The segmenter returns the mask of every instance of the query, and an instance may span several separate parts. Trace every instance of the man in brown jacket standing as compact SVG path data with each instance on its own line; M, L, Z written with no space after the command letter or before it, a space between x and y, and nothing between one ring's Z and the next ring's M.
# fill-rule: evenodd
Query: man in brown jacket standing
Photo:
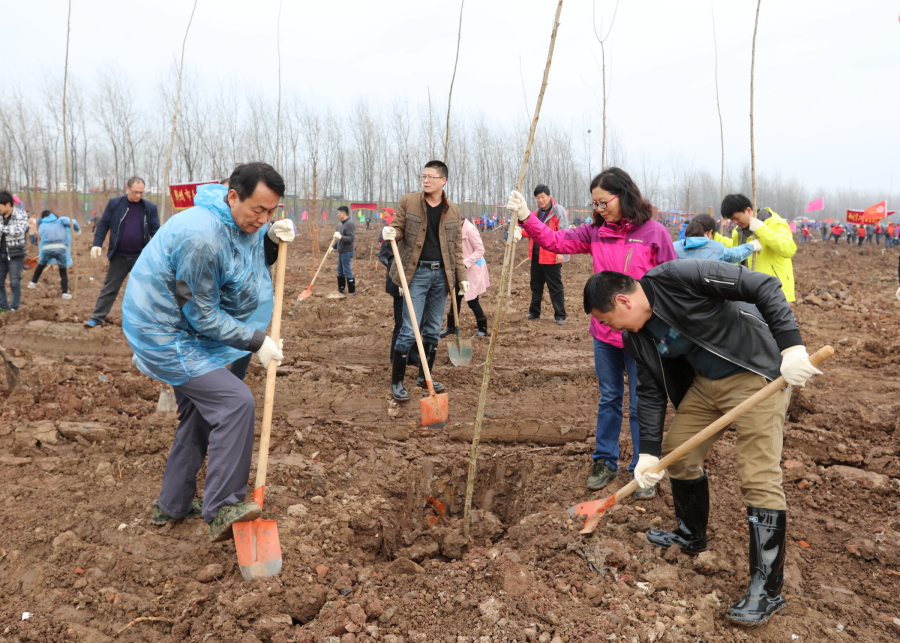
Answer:
M423 191L404 195L400 200L392 224L383 229L384 240L396 240L416 317L418 321L429 368L433 368L449 288L458 284L460 294L465 294L469 287L462 255L462 222L459 207L448 199L444 191L448 175L448 168L443 162L434 160L426 164L422 175ZM391 390L394 400L408 401L409 394L403 383L409 350L415 349L415 337L410 318L408 307L403 308L403 324L396 342L392 365ZM392 281L401 286L396 260L391 266L390 273ZM416 384L421 388L427 388L421 365ZM434 391L442 392L445 386L433 380Z

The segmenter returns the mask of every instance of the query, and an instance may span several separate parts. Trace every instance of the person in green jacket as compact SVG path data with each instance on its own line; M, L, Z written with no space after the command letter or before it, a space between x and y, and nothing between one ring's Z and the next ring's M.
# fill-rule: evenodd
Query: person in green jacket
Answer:
M735 247L757 239L763 250L752 255L742 263L751 269L779 278L787 302L795 302L794 276L792 258L798 249L787 221L768 207L762 209L754 213L751 201L743 194L730 194L725 197L721 206L721 214L724 219L732 221L736 226L731 238L716 234L714 239L729 247Z

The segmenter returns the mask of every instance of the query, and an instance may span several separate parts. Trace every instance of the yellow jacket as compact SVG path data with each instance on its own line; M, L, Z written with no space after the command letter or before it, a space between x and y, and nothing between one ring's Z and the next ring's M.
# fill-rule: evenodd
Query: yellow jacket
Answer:
M762 246L762 252L753 255L745 261L751 269L774 276L779 279L782 285L782 289L788 302L795 302L794 276L791 256L795 254L797 247L787 221L769 208L764 208L769 211L770 215L757 230L744 243L756 238ZM736 227L730 239L719 234L715 234L715 240L719 241L728 247L735 247L740 245L739 235L740 229Z

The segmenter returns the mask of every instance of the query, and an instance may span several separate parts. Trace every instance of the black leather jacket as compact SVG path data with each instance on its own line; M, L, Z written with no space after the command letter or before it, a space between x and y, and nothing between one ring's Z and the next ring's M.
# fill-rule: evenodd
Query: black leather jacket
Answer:
M777 278L724 262L683 259L664 263L650 270L640 281L655 315L692 341L721 357L773 381L780 375L781 351L789 347L803 344L798 325ZM644 329L636 333L625 331L623 335L624 348L637 362L638 378L637 393L640 430L640 452L660 456L667 398L677 409L693 381L695 371L683 357L662 359L650 334Z

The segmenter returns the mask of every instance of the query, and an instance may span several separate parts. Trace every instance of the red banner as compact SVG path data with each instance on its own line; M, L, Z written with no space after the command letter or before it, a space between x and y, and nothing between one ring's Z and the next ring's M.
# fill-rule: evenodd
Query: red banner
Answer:
M376 203L350 203L349 208L352 212L352 210L364 209L377 210L379 209Z
M217 181L202 181L204 182L178 184L170 185L170 192L173 202L174 208L189 208L194 206L194 199L197 190L197 186L212 183L217 183Z
M884 202L863 210L856 210L848 209L846 212L846 220L848 223L863 224L874 224L886 217L890 216L896 213L895 211L886 211L885 202Z

